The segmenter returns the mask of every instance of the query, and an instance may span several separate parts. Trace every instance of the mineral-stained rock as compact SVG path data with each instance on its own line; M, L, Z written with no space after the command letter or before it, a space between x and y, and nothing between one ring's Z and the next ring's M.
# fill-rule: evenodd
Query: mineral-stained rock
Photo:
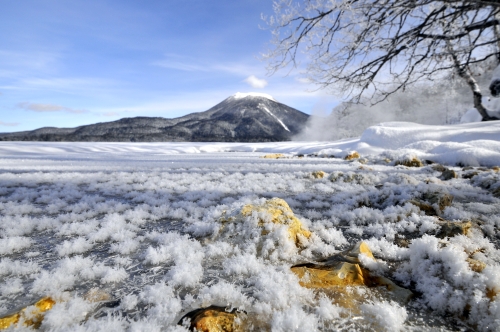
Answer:
M414 159L409 160L411 159L400 160L396 161L395 163L396 167L397 165L401 165L409 167L422 167L423 165L423 163L417 158L412 158Z
M301 279L300 284L305 287L310 288L322 288L336 286L354 286L367 285L369 273L365 269L361 268L359 264L353 264L346 262L339 262L333 266L325 265L307 264L297 265L292 267L292 271Z
M356 244L352 249L344 253L345 256L348 257L352 258L357 262L359 263L359 254L363 254L372 259L375 260L375 258L369 247L365 242L361 241Z
M208 332L233 332L242 331L242 330L235 321L237 314L235 309L228 313L224 307L211 306L209 307L195 310L182 317L178 324L182 325L186 323L185 320L189 318L190 322L189 328L191 331Z
M439 209L440 212L443 212L445 208L452 205L453 200L453 196L451 194L445 193L435 192L433 193L426 193L423 195L423 199L433 205L437 205Z
M359 153L355 151L354 151L350 153L343 159L348 160L359 159L360 157Z
M403 302L407 302L413 295L411 291L405 289L398 286L388 279L384 277L372 275L371 273L360 265L359 255L363 254L371 259L375 260L368 246L365 242L359 242L354 248L341 254L332 256L321 262L302 264L294 266L290 269L300 278L300 284L304 287L318 289L342 288L348 286L382 287L391 293L392 296Z
M427 203L417 200L409 200L408 202L416 206L427 215L431 216L435 216L437 215L436 210L433 206Z
M295 215L287 203L283 199L277 198L272 198L259 205L248 204L242 207L238 214L232 216L220 218L222 222L237 222L241 221L245 218L250 216L254 213L264 213L268 215L270 221L276 224L280 224L287 225L290 238L295 241L296 245L300 243L299 235L310 239L311 234L308 230L304 229L300 220ZM258 225L262 227L266 221L259 217ZM262 230L262 234L267 234L267 231Z
M443 238L448 237L452 237L458 235L467 235L472 225L471 221L457 222L446 221L439 224L441 224L441 229L437 235L437 237Z
M325 177L326 175L326 173L322 171L315 171L311 173L311 176L316 179L320 179Z
M498 173L499 171L500 173L500 166L493 166L492 169L493 171Z
M263 156L261 156L261 158L268 159L275 159L284 158L285 156L285 155L280 153L276 153L274 154L267 154Z
M429 193L425 193L422 197L422 200L415 199L408 201L410 203L416 206L421 210L427 215L432 216L440 215L446 207L451 206L453 201L453 196L447 193L437 192L433 192Z
M56 302L52 298L48 297L44 297L32 305L24 308L15 313L9 314L0 318L0 329L6 329L15 324L19 322L22 317L24 321L24 325L31 326L35 328L39 328L44 317L44 312L50 310Z
M481 272L486 268L486 264L485 263L478 260L472 259L473 258L468 258L467 261L471 270L472 270L479 273L480 272Z

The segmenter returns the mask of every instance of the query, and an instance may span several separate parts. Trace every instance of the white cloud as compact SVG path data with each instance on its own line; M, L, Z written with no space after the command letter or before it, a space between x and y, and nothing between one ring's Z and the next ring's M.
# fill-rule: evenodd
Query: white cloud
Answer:
M25 110L42 113L47 112L64 112L76 114L87 113L89 111L85 110L74 109L54 104L35 103L23 102L18 104L18 108L19 107Z
M12 123L1 121L0 122L0 126L17 126L20 124L18 123Z
M254 88L258 88L261 89L267 86L268 82L264 79L260 79L253 75L252 75L247 78L244 81Z

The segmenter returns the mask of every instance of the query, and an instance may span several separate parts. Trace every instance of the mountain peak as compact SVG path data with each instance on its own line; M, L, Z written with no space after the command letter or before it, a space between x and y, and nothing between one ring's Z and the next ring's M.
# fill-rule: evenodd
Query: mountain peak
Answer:
M236 93L204 112L193 113L177 118L171 119L146 117L124 118L116 121L99 123L73 128L44 128L26 132L0 134L0 141L7 140L60 141L90 141L163 142L169 141L176 142L260 142L283 141L289 140L303 129L309 116L302 112L276 101L269 95L261 93Z
M237 92L237 93L232 96L232 97L236 99L240 99L248 97L259 97L266 98L268 99L276 102L276 100L270 95L262 93L254 92L245 93Z

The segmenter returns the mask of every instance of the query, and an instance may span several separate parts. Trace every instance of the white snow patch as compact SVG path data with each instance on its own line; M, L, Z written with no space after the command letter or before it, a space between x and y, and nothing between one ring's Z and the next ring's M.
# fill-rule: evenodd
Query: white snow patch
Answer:
M404 323L408 315L404 307L399 306L396 302L389 302L383 301L377 303L369 304L365 304L361 305L361 308L365 314L372 318L383 330L388 331L401 331L404 327Z
M237 93L232 96L232 97L236 99L240 99L248 97L262 97L276 102L276 101L271 95L263 93L256 92L252 92L246 93L237 92Z
M268 109L265 105L259 104L259 107L265 111L281 124L282 127L289 132L291 132L290 131L286 125L274 114Z

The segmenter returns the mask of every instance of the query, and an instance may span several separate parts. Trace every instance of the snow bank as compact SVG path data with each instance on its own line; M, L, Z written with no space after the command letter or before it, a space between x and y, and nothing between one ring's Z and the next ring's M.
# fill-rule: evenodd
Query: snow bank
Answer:
M333 142L287 142L265 143L109 143L82 142L76 143L42 142L0 142L0 156L8 157L13 156L63 158L98 158L117 159L135 156L139 158L171 155L209 153L242 152L301 154L316 154L322 156L344 157L349 151L357 151L363 156L382 156L392 158L404 156L415 156L421 159L427 159L450 165L460 164L473 166L482 165L489 166L500 165L500 121L489 122L470 123L442 126L434 126L403 122L388 122L367 128L360 138L346 139Z

